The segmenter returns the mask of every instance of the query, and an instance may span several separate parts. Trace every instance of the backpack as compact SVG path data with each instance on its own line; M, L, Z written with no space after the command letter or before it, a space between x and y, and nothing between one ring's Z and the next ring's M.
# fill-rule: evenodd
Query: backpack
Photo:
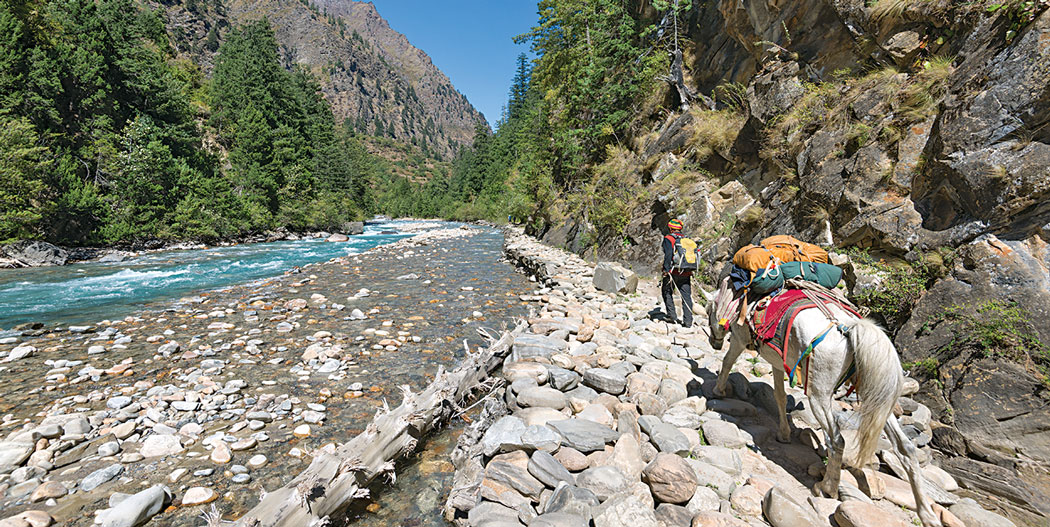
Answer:
M697 245L695 241L691 239L673 235L668 235L667 238L670 238L673 244L672 271L696 271L698 268L698 263L696 251Z
M761 245L770 251L775 255L783 262L791 262L795 261L812 262L828 264L828 252L817 245L801 241L791 236L785 235L775 235L762 240Z
M760 270L765 269L773 262L773 266L777 265L779 262L774 254L769 250L764 247L760 247L752 245L748 245L743 247L735 253L733 260L734 264L739 267L745 269L753 274Z

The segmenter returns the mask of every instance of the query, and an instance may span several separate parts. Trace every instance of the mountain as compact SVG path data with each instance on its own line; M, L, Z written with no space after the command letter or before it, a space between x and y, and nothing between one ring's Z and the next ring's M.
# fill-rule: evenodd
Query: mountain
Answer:
M274 29L286 64L303 66L317 77L338 121L350 123L359 132L418 147L422 152L443 159L450 159L460 148L473 140L476 123L485 119L433 63L425 53L412 45L405 36L391 29L372 4L343 0L321 0L317 3L294 0L181 0L176 2L155 4L163 9L166 24L180 52L208 73L214 61L214 52L229 28L266 17Z

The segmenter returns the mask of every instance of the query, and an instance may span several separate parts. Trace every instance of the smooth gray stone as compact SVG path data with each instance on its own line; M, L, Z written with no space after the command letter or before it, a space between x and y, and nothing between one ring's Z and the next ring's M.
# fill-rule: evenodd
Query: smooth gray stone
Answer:
M532 455L527 466L530 474L550 488L556 488L559 482L564 482L575 486L576 481L572 474L552 456L547 452L537 450Z
M80 484L80 490L85 491L90 491L115 478L123 472L123 466L119 464L114 464L95 471L90 474L83 479Z
M600 504L596 495L590 490L566 484L559 484L551 495L544 507L545 514L555 512L559 512L577 515L584 517L589 520L591 517L591 508Z
M577 486L592 491L600 501L604 501L617 492L624 489L627 485L627 479L618 468L611 466L599 466L589 468L577 475L576 480Z
M691 447L689 440L683 433L673 426L664 422L654 416L644 415L639 418L639 424L642 430L649 435L650 442L661 452L677 454L681 452L688 452Z
M156 485L131 496L126 497L113 507L100 513L101 527L136 527L145 523L151 518L160 512L171 499L171 492L164 485Z
M528 523L529 527L589 527L589 520L579 515L556 512L554 513L549 513L538 516Z
M603 450L606 444L617 439L620 435L608 427L591 421L578 419L557 420L546 423L562 436L562 445L570 447L585 453Z
M560 447L561 441L561 436L549 427L540 425L528 426L521 436L521 442L527 449L554 452Z
M505 416L500 419L489 428L481 439L480 444L483 455L490 457L498 453L524 449L525 446L522 441L522 435L526 430L525 423L519 418L512 416Z
M608 393L612 395L619 395L623 393L626 387L626 378L623 374L606 369L598 368L592 368L583 373L583 384L592 388L598 391Z
M554 388L565 392L573 389L577 387L580 381L580 375L572 371L562 368L554 366L548 366L549 378L548 383Z

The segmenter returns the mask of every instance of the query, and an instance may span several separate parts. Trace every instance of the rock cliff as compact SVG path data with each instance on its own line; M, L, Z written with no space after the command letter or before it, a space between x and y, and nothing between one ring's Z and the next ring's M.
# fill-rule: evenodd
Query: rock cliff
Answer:
M315 2L292 0L180 0L154 4L162 8L167 26L180 53L209 73L219 43L231 26L264 17L268 18L275 30L284 60L290 66L297 63L316 75L337 119L351 124L358 131L413 145L440 158L450 159L459 147L472 143L476 123L485 119L452 84L423 51L416 48L401 34L391 29L372 4L345 0L322 0Z
M1050 365L1050 250L1050 36L1048 2L1021 4L838 0L805 0L793 3L716 0L697 4L686 16L692 29L686 40L686 85L718 102L713 109L701 104L641 117L633 146L605 161L623 166L621 182L639 197L624 208L625 226L619 231L595 224L557 204L534 221L534 231L550 243L585 253L632 262L636 269L655 272L661 232L672 215L681 218L702 246L708 283L718 279L736 248L772 234L792 234L846 254L850 292L885 322L912 374L923 383L917 398L930 405L941 428L932 435L952 470L969 488L999 496L991 500L1021 521L1039 525L1046 512L1039 504L1050 464L1050 396L1047 372ZM669 87L658 107L678 107Z

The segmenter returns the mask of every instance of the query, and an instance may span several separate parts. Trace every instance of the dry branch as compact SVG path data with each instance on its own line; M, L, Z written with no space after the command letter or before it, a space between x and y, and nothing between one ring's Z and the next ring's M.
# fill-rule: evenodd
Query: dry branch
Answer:
M449 419L472 398L477 387L489 385L484 383L509 353L515 336L525 330L522 322L512 331L506 332L486 349L467 357L453 372L439 370L433 381L422 393L414 394L404 386L405 397L401 405L391 411L380 411L363 432L334 450L317 452L310 465L300 474L281 488L266 494L257 505L240 518L236 525L244 527L302 527L326 525L330 518L334 519L356 499L367 497L369 484L381 474L393 478L394 461L414 451L422 437Z

